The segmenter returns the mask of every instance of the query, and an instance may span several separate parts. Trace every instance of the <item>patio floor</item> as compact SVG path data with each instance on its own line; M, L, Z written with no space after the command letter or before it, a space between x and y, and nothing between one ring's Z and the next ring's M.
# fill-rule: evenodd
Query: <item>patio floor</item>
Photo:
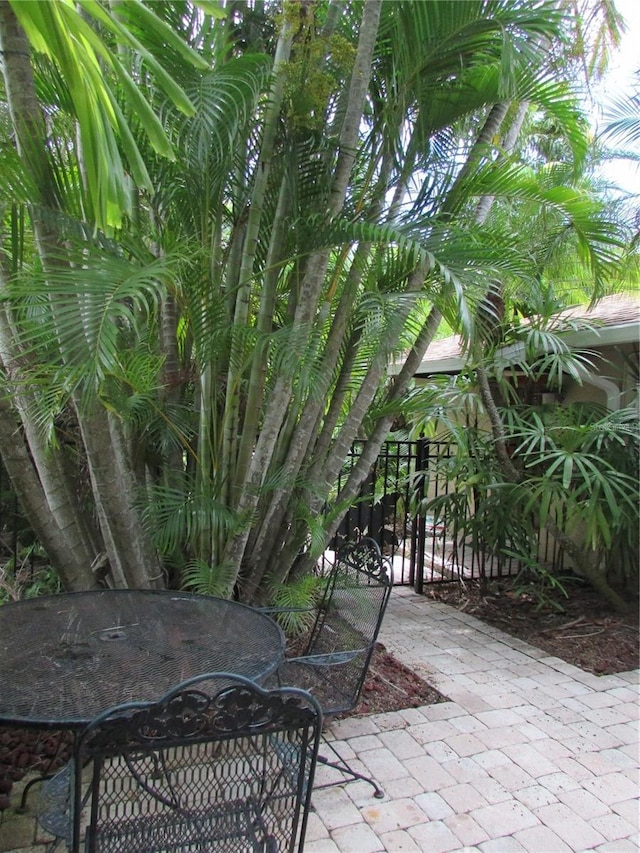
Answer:
M380 715L348 719L333 724L329 733L340 753L375 776L385 790L385 799L374 799L366 782L315 791L304 853L388 853L458 851L552 853L596 851L615 853L635 853L639 848L639 671L598 678L454 609L419 596L404 587L393 591L380 639L394 655L425 677L452 701L441 704ZM44 839L32 815L17 815L12 809L0 814L0 852L44 853ZM318 782L329 780L327 768L318 767Z

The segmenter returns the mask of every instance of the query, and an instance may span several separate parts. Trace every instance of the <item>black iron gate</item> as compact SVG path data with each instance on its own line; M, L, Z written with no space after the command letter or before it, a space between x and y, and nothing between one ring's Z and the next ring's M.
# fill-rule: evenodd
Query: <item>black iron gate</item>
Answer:
M449 443L421 439L412 441L387 441L360 492L360 496L345 516L331 547L338 547L341 541L367 536L374 538L393 563L396 584L413 586L421 593L425 583L447 582L458 579L462 570L468 578L474 574L474 563L469 546L445 515L438 519L424 510L425 501L447 494L451 486L444 473L443 460L451 458L452 447ZM358 460L364 443L355 441L337 484L338 490Z
M384 553L392 559L396 584L413 586L420 594L428 584L516 575L523 566L517 559L478 545L478 538L469 534L469 513L473 511L466 504L453 515L442 501L440 512L436 514L428 507L434 501L455 492L456 485L449 472L447 462L452 459L456 447L447 442L421 439L413 441L388 441L383 448L369 476L363 485L358 499L345 515L331 547L336 549L343 540L370 536L378 542ZM538 535L533 547L539 561L551 569L561 565L561 555L557 547L545 537ZM360 455L364 442L355 442L343 469L338 487L346 480Z

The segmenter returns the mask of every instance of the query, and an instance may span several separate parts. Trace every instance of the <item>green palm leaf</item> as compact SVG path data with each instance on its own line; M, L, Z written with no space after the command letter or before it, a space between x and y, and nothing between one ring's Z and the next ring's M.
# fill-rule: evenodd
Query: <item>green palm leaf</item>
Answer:
M141 325L156 311L175 260L167 258L142 265L97 251L91 256L84 254L77 267L61 266L44 276L33 274L27 278L19 277L7 290L3 299L22 320L19 340L24 352L48 352L50 358L57 351L64 364L90 387L97 388L109 373L119 373L121 369L120 351L128 340L132 344Z
M120 225L122 211L128 210L130 203L126 170L118 145L121 139L126 156L135 169L136 179L149 189L150 184L137 147L118 104L115 92L108 84L103 71L105 63L119 80L131 107L156 150L163 156L173 157L173 149L162 125L117 55L90 25L85 17L98 21L108 32L139 52L161 87L180 109L193 112L193 108L183 91L164 70L161 64L96 0L83 0L82 12L69 0L52 0L46 4L11 0L11 4L35 51L44 54L59 69L60 77L79 125L89 193L96 222L101 226ZM192 51L147 8L137 1L131 4L150 29L161 30L164 38L193 64L202 65L200 58Z

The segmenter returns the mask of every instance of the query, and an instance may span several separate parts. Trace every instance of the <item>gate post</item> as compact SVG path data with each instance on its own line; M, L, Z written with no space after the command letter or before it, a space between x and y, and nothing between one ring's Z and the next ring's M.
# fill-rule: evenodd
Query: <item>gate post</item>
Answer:
M424 586L424 569L426 546L426 520L424 515L416 514L413 519L412 532L411 567L411 581L417 594L423 594ZM426 496L426 486L429 461L429 439L420 438L416 443L416 486L415 491L417 499L421 502Z

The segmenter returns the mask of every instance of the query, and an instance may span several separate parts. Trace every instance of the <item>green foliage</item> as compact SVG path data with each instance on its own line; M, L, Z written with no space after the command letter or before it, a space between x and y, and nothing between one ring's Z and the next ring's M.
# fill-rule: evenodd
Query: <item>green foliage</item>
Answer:
M178 559L181 566L191 557L201 553L207 539L211 540L216 535L222 535L230 529L236 528L241 524L238 515L232 511L218 498L216 483L203 484L197 493L176 487L158 485L148 493L143 513L144 522L153 532L153 541L159 552L173 561ZM213 571L207 562L194 559L190 565L200 567L205 566L204 572ZM193 577L193 571L188 570L189 577Z
M105 380L110 376L122 381L130 371L132 376L140 375L138 370L126 370L127 351L132 357L135 346L144 346L145 333L164 295L164 283L175 267L176 259L166 258L142 264L96 246L90 248L86 242L81 248L77 245L60 257L56 272L24 269L4 291L3 298L20 321L20 333L16 336L23 353L27 355L37 353L41 360L53 360L57 351L64 353L67 391L73 390L75 382L93 395L103 393ZM48 308L52 299L56 305L54 313ZM34 364L36 376L41 367Z
M514 594L536 602L535 607L536 611L552 609L559 612L565 612L561 599L569 599L567 580L575 582L575 578L570 575L560 576L543 565L535 559L525 559L521 552L505 549L505 554L511 556L517 560L521 567L514 580L513 589Z
M103 70L105 64L113 72L126 101L156 151L163 156L172 158L176 155L159 118L124 63L116 46L123 45L136 51L159 85L180 109L192 113L193 107L184 92L153 54L140 39L100 2L83 0L79 8L70 0L52 0L46 4L11 0L12 8L26 32L35 51L43 54L56 68L70 104L77 118L86 168L87 187L96 223L103 228L121 224L122 211L129 211L130 199L125 165L120 150L126 150L127 163L139 185L151 188L148 172L119 101L117 87L109 84ZM179 52L186 62L202 67L204 61L193 51L141 1L118 6L122 11L134 6L141 33L161 33L164 44Z
M585 412L585 407L563 407L558 418L547 412L547 426L541 433L539 420L530 426L531 421L526 411L518 422L514 435L526 449L524 463L530 474L526 482L528 508L538 513L542 526L551 520L570 536L579 537L591 551L611 555L623 543L631 548L638 528L638 501L637 474L639 462L639 425L636 410L628 409L613 413Z
M187 564L182 573L182 584L187 589L191 589L198 594L215 596L227 598L231 594L235 577L232 565L221 564L213 566L196 559Z
M0 567L0 604L23 599L55 594L62 591L62 586L60 577L53 567L46 565L39 565L33 569L31 562L35 552L41 552L40 547L33 545L24 553L20 555L20 563L17 567L11 561Z
M634 589L638 575L638 533L640 526L637 474L640 463L640 431L636 408L610 412L585 404L558 406L512 406L502 411L512 461L522 473L518 482L507 482L493 447L494 440L489 432L483 434L467 427L448 432L457 442L456 456L444 462L437 473L453 485L452 493L424 501L421 510L445 518L462 536L469 537L475 552L516 559L523 567L519 580L535 589L539 603L551 602L555 593L564 594L561 580L538 563L536 553L539 531L548 530L571 559L574 573L593 581L595 571L606 590L608 577L617 587Z
M425 497L411 508L423 515L432 515L435 524L442 522L455 538L468 543L478 561L481 579L486 589L487 564L496 561L499 567L511 558L530 561L537 543L535 520L531 514L523 511L523 496L518 486L505 480L494 451L492 437L477 428L462 424L449 434L455 441L455 450L449 458L440 460L427 474L428 480L424 488L428 495L433 493L436 480L441 483L446 482L449 490L435 497Z
M275 587L271 590L271 602L274 609L273 615L288 636L295 637L309 630L315 621L318 603L326 584L326 578L313 574L308 574Z
M351 42L339 33L334 33L327 37L312 31L308 24L301 23L299 18L293 23L296 27L294 56L287 64L284 73L285 109L292 133L319 132L326 128L328 106L342 90L355 58L355 50Z
M630 98L619 96L612 100L608 109L609 122L603 132L603 137L617 141L628 148L621 154L631 160L636 160L638 156L637 145L640 140L640 85ZM636 76L640 82L640 74L636 71Z
M0 139L9 150L0 177L6 237L0 280L0 342L3 355L3 442L34 464L21 482L24 498L36 487L45 528L59 535L60 568L74 587L90 584L94 552L104 553L119 585L163 577L199 590L259 600L320 552L360 488L404 400L412 369L388 378L390 360L420 359L443 316L475 356L495 324L485 305L504 289L530 298L567 254L593 294L606 286L625 247L622 233L580 177L588 141L578 99L558 59L573 14L560 3L511 0L455 2L237 3L227 19L209 4L53 0L43 3L10 2L26 32L25 51L6 53L2 70L25 82L35 74L31 99L46 115L47 136L32 160L13 151L24 102L5 103ZM495 471L460 471L483 526L473 534L504 544L489 520L519 495L500 486ZM552 123L559 143L548 156L504 141L517 131L521 103ZM535 368L520 328L510 342L523 345L532 370L563 372L570 360L544 331L531 330L530 344L548 349ZM338 493L333 489L349 449L360 436L364 451ZM564 469L567 478L591 470L576 455ZM478 202L493 199L491 218L477 217ZM509 102L497 124L495 107Z

